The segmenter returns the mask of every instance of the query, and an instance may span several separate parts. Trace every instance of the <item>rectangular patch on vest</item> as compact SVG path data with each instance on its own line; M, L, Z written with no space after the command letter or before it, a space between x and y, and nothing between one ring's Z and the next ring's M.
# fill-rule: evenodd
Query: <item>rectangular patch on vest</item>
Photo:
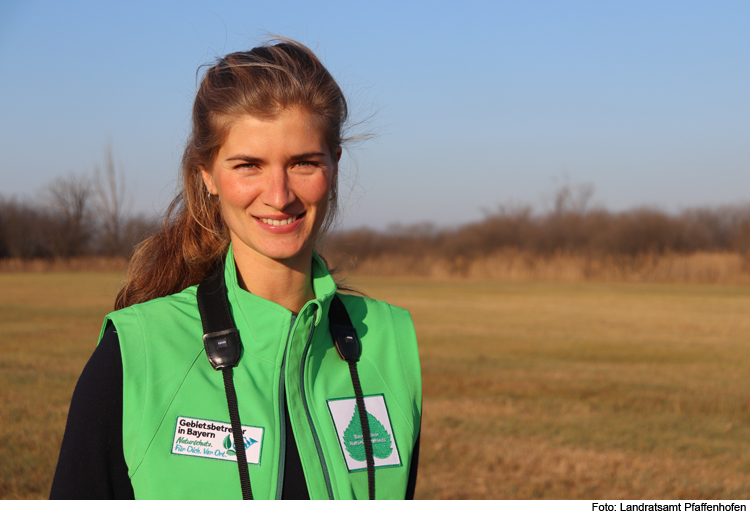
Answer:
M349 472L366 470L366 460L361 421L355 398L327 399L328 407L337 433L344 458ZM364 396L365 405L372 442L374 463L375 467L393 467L402 466L384 396L384 394Z
M176 424L171 453L181 455L201 457L236 462L236 451L230 423L178 416L176 420ZM260 465L260 459L264 428L242 425L242 431L248 464Z

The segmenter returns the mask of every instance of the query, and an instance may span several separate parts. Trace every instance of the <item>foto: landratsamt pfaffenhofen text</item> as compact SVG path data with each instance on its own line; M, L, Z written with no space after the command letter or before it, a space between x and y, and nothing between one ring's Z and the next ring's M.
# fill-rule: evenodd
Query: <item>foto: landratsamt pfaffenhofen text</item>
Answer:
M744 504L739 504L735 502L728 503L716 502L683 502L666 504L657 502L649 503L644 502L635 504L631 503L610 503L592 502L592 511L597 512L612 512L616 511L625 512L730 512L746 512L748 507Z

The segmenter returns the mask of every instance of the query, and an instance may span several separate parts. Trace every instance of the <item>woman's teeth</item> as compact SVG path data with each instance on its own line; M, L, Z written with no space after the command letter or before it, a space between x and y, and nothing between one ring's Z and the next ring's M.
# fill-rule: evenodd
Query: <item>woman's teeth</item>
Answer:
M287 225L295 221L299 216L295 216L282 220L277 220L265 218L259 218L263 223L274 226L280 226Z

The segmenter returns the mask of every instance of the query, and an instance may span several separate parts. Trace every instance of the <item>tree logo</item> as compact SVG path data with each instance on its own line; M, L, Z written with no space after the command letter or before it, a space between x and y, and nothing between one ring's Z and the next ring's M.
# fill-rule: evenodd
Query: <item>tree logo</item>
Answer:
M328 399L327 403L340 444L343 456L350 472L366 470L366 460L364 440L358 406L355 398ZM402 465L398 450L397 440L383 394L364 396L366 415L369 427L375 468L390 467L397 467Z
M358 406L355 404L353 416L343 435L346 450L353 459L359 461L366 461L366 456L362 428ZM370 430L370 434L373 452L373 457L381 459L388 458L392 452L391 437L381 422L376 419L373 415L367 412L367 418Z
M237 455L235 454L237 453L233 450L234 446L229 434L224 439L223 443L223 447L227 450L227 454L233 456Z

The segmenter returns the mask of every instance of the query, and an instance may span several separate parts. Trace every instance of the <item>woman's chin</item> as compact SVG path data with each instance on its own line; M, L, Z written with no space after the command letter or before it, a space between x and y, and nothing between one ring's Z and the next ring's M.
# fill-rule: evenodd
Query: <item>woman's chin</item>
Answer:
M233 243L235 258L243 259L247 258L251 260L275 261L290 267L296 267L300 263L309 263L312 257L312 244L301 244L295 239L294 243L282 244L277 243L273 244L247 244L235 241Z

